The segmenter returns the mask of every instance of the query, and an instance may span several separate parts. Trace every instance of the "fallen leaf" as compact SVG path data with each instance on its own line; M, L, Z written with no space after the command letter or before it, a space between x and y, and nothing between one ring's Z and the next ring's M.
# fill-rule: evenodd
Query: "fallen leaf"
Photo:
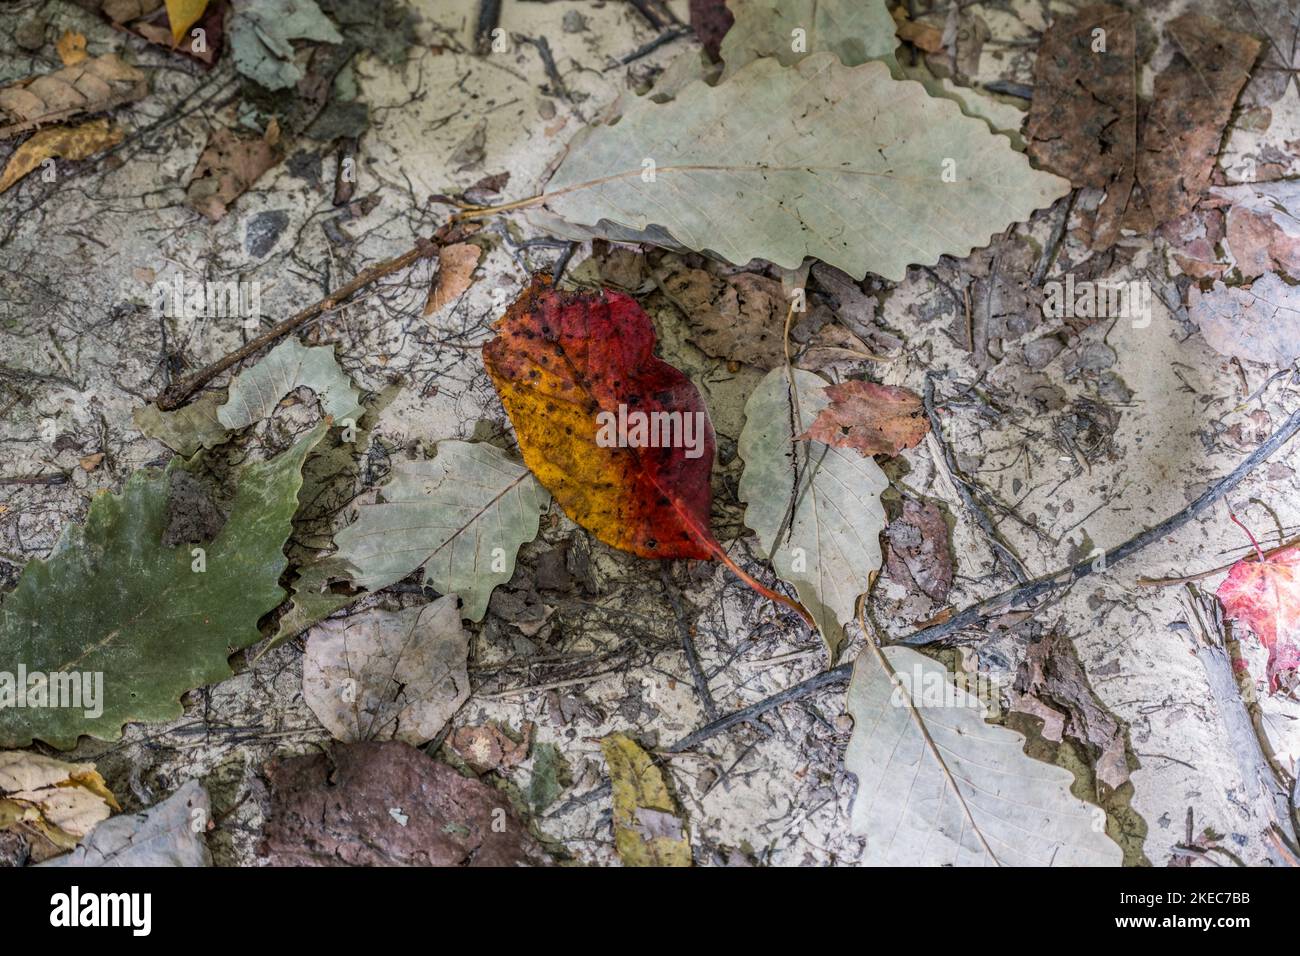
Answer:
M463 600L462 616L473 621L481 620L494 587L511 579L519 546L537 536L540 515L548 508L550 498L529 472L502 451L488 444L445 440L437 444L436 457L428 461L394 461L390 482L381 489L382 502L360 506L358 519L335 535L337 550L333 561L354 583L373 593L424 567L425 581L443 594L458 594Z
M935 503L909 498L904 498L902 514L886 528L886 568L890 578L905 587L911 586L935 602L942 603L950 592L954 574L954 563L949 541L949 529L942 512Z
M534 814L540 814L552 805L572 783L572 775L567 762L557 746L550 743L538 743L533 748L533 765L529 783L528 798Z
M944 48L943 31L929 23L909 19L906 10L900 7L892 11L897 36L923 51L929 53L940 53Z
M335 745L331 752L278 759L264 770L270 789L270 807L258 852L262 863L273 866L449 866L490 867L549 864L549 860L502 792L459 773L399 740Z
M664 290L684 311L688 319L688 338L709 356L744 363L766 371L784 362L782 331L788 305L780 283L764 276L748 273L720 277L701 269L678 264L659 276Z
M210 67L219 59L224 46L225 22L228 5L227 0L207 0L202 14L176 37L171 19L161 3L152 4L151 15L140 18L127 16L128 23L119 22L121 28L142 38L155 45L186 56ZM182 0L183 3L198 4L201 0Z
M439 311L449 304L459 299L473 284L473 273L482 257L482 249L471 243L454 243L440 248L438 260L438 270L431 285L424 309L423 315L427 316Z
M32 752L0 752L0 830L17 829L39 834L49 841L49 847L35 842L32 852L45 857L51 850L64 851L72 848L120 807L92 763L67 763Z
M1011 709L1043 719L1042 737L1059 744L1066 735L1087 749L1098 779L1113 790L1129 781L1128 752L1125 729L1098 698L1089 681L1072 642L1067 636L1053 630L1029 645L1015 679L1010 697Z
M144 74L110 53L0 88L0 140L49 124L66 121L84 113L102 112L143 97L149 91Z
M88 55L86 51L86 37L82 34L68 30L64 32L56 44L56 51L64 66L72 66L85 60Z
M845 704L855 726L844 756L844 769L858 778L858 790L851 809L850 830L866 840L861 865L914 866L1119 866L1123 854L1099 825L1105 814L1070 794L1073 775L1065 769L1034 760L1023 752L1024 736L988 722L985 703L965 687L956 685L944 666L909 647L869 647L858 656Z
M446 742L465 762L471 769L480 774L492 771L502 772L512 769L528 758L535 726L532 722L524 722L518 739L505 728L493 722L481 725L460 727L453 730Z
M1300 181L1282 180L1277 182L1254 183L1228 187L1211 188L1210 193L1216 198L1231 204L1226 214L1226 241L1236 266L1244 279L1252 279L1272 271L1284 272L1294 279L1300 279Z
M1223 355L1281 367L1290 366L1300 355L1300 287L1288 285L1275 274L1267 273L1248 287L1229 287L1216 280L1211 290L1205 293L1193 285L1188 294L1188 313L1210 346Z
M909 264L934 264L943 253L961 257L1002 229L1068 192L1068 182L1036 170L982 121L963 116L950 100L931 98L920 84L892 79L882 62L844 68L831 53L818 53L787 69L770 57L758 59L716 87L693 82L670 103L632 102L616 126L593 127L573 143L539 201L547 228L574 226L584 238L599 234L712 251L739 265L759 257L791 270L811 255L860 278L870 271L895 282L902 279ZM644 143L661 144L646 158Z
M906 388L885 386L856 379L841 383L828 385L825 390L829 403L819 412L808 430L797 436L798 440L815 440L830 446L854 449L864 456L877 455L893 456L919 443L931 429L919 396Z
M61 749L71 748L82 734L105 740L118 740L125 722L174 720L184 712L179 698L186 691L230 676L229 655L262 639L256 622L284 599L278 580L288 564L282 550L291 532L304 458L324 435L323 424L287 451L268 461L246 464L235 473L235 493L221 531L196 554L189 546L165 544L171 478L191 467L174 458L166 470L144 469L134 473L120 496L102 493L93 499L85 525L69 525L47 559L29 561L17 585L0 606L0 644L32 673L59 675L60 706L5 707L4 685L0 683L0 746L27 747L35 738ZM85 687L93 688L95 701L80 697L80 706L66 706Z
M208 792L198 780L189 780L167 799L140 813L122 814L96 827L88 839L70 853L48 861L42 865L56 867L205 867L213 865L204 834L212 816Z
M514 428L526 464L572 519L608 545L643 557L718 560L764 597L798 608L787 598L758 583L731 559L710 531L711 474L715 453L714 432L699 394L686 375L654 356L655 332L650 319L631 296L610 290L572 293L553 289L547 277L538 275L494 327L498 335L482 348L485 364Z
M173 46L178 45L186 35L189 29L202 18L209 0L164 0L171 32Z
M137 428L145 435L162 443L184 457L190 457L201 449L214 447L224 441L229 433L216 417L217 409L223 397L215 393L208 393L180 408L170 411L162 411L153 403L133 410L133 420Z
M220 128L211 134L186 187L187 203L214 223L223 218L229 206L282 158L279 142L279 128L276 120L272 118L263 136L241 136L226 128Z
M216 419L228 430L240 429L270 416L283 397L301 387L311 388L319 400L323 414L330 417L334 424L355 423L364 412L359 402L359 394L352 381L339 365L332 345L309 347L302 344L296 337L290 336L255 365L236 376L230 385L226 402L216 408Z
M59 126L37 131L13 152L0 176L0 194L4 192L47 160L56 157L74 161L87 159L121 142L125 135L120 128L111 127L107 119L99 118L73 127Z
M893 66L896 46L895 22L883 0L728 0L735 21L722 40L719 53L724 65L724 81L758 58L774 58L783 66L793 65L806 55L827 51L848 67L877 59Z
M1268 652L1267 673L1270 689L1276 692L1293 672L1300 668L1300 546L1294 546L1258 560L1244 559L1234 564L1215 593L1224 606L1226 616L1236 620L1250 629Z
M92 472L97 469L104 459L105 455L101 452L85 456L79 459L79 464L82 469L87 472Z
M1147 207L1156 224L1167 222L1189 211L1201 198L1210 181L1224 133L1238 94L1248 79L1261 45L1254 37L1227 30L1208 17L1187 13L1169 22L1165 29L1178 51L1168 67L1156 77L1151 108L1145 119L1137 162L1137 178Z
M269 90L287 89L296 85L305 75L295 60L295 49L292 41L312 41L333 44L343 44L343 38L313 0L260 0L256 3L238 4L231 19L229 35L235 70Z
M814 619L833 661L844 638L843 626L854 619L858 596L867 590L868 578L881 564L879 536L887 521L879 496L889 483L873 459L813 441L795 442L795 437L829 402L823 378L809 371L777 369L768 373L749 398L737 450L745 465L739 483L739 498L746 505L745 522L758 536L762 554L770 559L779 577L793 585Z
M615 733L601 739L601 748L605 758L612 786L613 828L616 850L625 866L663 866L688 867L692 865L691 847L680 818L680 812L668 789L663 772L637 743L622 733Z
M461 624L457 598L453 593L429 604L394 612L376 607L339 619L325 620L311 633L303 660L303 696L309 707L334 738L347 742L396 739L417 746L432 740L469 697L467 664L469 636Z

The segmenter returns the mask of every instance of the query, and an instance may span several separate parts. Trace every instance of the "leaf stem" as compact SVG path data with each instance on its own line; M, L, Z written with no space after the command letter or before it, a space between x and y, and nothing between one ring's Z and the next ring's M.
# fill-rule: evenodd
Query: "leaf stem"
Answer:
M809 626L816 630L817 626L809 611L799 603L762 584L741 568L717 543L710 540L708 544L713 551L719 561L727 567L750 588L761 595L775 602L782 604L798 613Z
M1235 514L1229 511L1229 517L1231 521L1239 526L1247 535L1261 562L1266 561L1267 557L1252 532L1239 520Z

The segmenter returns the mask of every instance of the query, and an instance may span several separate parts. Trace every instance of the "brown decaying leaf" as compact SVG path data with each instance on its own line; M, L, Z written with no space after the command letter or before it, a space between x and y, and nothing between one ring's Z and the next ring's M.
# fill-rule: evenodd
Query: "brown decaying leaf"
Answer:
M873 455L894 455L919 443L929 431L929 424L919 395L907 389L854 380L827 386L825 391L831 403L820 412L809 429L796 438L800 440L813 440L838 447L855 449L865 457Z
M779 282L761 275L744 273L723 278L701 269L679 266L659 274L662 287L687 314L690 340L709 356L743 363L768 371L783 362L782 327L788 305Z
M718 62L722 40L734 22L734 16L727 6L726 0L689 0L689 23L712 61Z
M1098 779L1112 789L1122 786L1129 778L1125 728L1101 702L1089 682L1070 638L1055 632L1050 632L1029 647L1015 679L1011 694L1012 710L1043 719L1042 736L1049 741L1060 742L1065 735L1083 745L1094 762Z
M88 55L86 51L86 37L82 34L68 30L64 32L56 44L56 50L64 66L71 66L80 63L86 59Z
M943 31L931 24L910 20L904 7L897 7L892 13L896 26L896 35L901 39L910 43L926 53L938 53L944 49Z
M231 204L254 184L260 176L279 162L283 155L279 147L279 123L272 118L263 137L244 137L222 127L212 133L196 165L187 188L187 200L190 206L214 222L223 218Z
M885 557L887 574L896 582L906 587L913 587L934 601L942 603L950 592L954 573L954 563L949 541L948 525L941 510L932 502L905 498L901 515L889 523L885 535L888 546Z
M68 120L83 113L104 111L145 96L148 89L145 74L110 53L0 88L0 140L41 126Z
M1210 189L1214 198L1230 205L1226 213L1225 239L1237 269L1243 278L1252 279L1272 271L1283 272L1296 279L1300 279L1300 183L1292 179L1274 182L1262 182Z
M14 151L0 176L0 193L4 193L16 183L37 168L47 159L58 157L74 161L86 159L121 142L124 135L122 129L111 127L108 119L100 118L72 127L60 126L38 131L25 141Z
M434 277L423 312L425 316L433 314L460 298L473 285L473 273L482 257L482 249L471 243L455 243L443 247L439 254L437 272Z
M113 21L120 24L142 17L163 7L163 0L104 0L101 6L101 11Z
M275 760L264 769L271 799L259 854L263 863L274 866L457 866L483 867L548 864L548 858L502 792L461 774L403 742L338 744L330 752Z
M1223 355L1280 367L1288 366L1300 357L1300 287L1291 286L1270 272L1258 279L1250 287L1229 287L1217 280L1208 292L1192 286L1188 295L1188 313L1210 346Z
M535 725L531 722L524 722L517 741L507 730L495 723L462 727L453 731L448 739L448 745L477 773L509 770L526 760L531 746Z

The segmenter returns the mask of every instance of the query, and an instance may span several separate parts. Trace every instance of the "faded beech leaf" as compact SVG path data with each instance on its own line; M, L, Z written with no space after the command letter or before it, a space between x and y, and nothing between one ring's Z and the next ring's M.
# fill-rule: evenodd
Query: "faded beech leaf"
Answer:
M273 117L263 136L242 136L222 127L211 134L186 187L187 203L214 223L224 217L230 205L281 159L278 122Z
M48 159L56 157L74 161L84 160L121 142L124 136L122 129L111 127L107 119L100 118L72 127L61 126L40 130L25 141L14 151L0 176L0 194L6 191Z
M422 315L431 315L460 298L473 284L473 275L482 255L482 249L471 243L454 243L440 248L438 260L438 271L432 283Z
M0 140L42 125L65 121L84 113L105 111L143 97L149 90L144 74L134 67L127 64L114 54L105 54L50 73L34 77L0 88Z
M791 371L798 398L794 407L786 371L778 368L767 374L745 405L745 424L737 446L744 463L738 495L746 505L745 522L757 535L764 555L770 558L778 575L795 587L803 604L811 611L833 661L844 637L843 626L854 619L857 598L866 591L870 574L881 566L879 536L887 521L879 497L889 483L872 458L815 441L795 442L795 436L827 406L826 383L820 376L797 368Z
M986 723L986 708L977 696L954 684L943 665L908 647L863 649L856 662L845 705L855 725L844 758L844 768L858 778L858 790L851 811L851 830L866 839L864 865L917 866L1119 866L1123 853L1104 834L1102 809L1086 804L1069 793L1073 777L1068 770L1031 759L1022 750L1026 738L1011 730Z
M454 593L429 604L396 611L374 608L341 619L325 620L310 634L303 662L303 695L311 710L337 740L347 741L398 739L417 747L433 739L469 696L467 665L469 635L462 626Z
M354 424L365 411L359 404L359 393L348 375L339 367L332 344L308 347L291 335L256 364L235 377L230 384L227 401L215 410L217 419L227 429L239 429L270 416L283 397L301 387L310 388L317 396L324 414L331 417L336 425L350 419Z
M201 571L190 545L166 545L170 479L187 468L174 458L166 470L137 470L120 495L102 493L93 500L85 524L68 526L47 559L29 561L17 586L0 604L0 646L27 665L29 673L71 672L83 689L89 676L102 672L102 684L93 703L82 697L81 707L0 708L0 747L28 747L36 738L63 750L75 745L80 734L115 741L125 722L173 720L183 712L179 697L188 690L229 677L228 655L259 640L258 619L281 602L285 593L277 581L288 563L282 550L292 530L303 461L325 432L323 423L276 459L244 465L236 475L236 491L222 529L203 546Z
M264 864L274 866L485 866L548 865L549 859L503 792L462 774L399 740L335 745L330 752L278 759L267 766L265 773L270 789L270 807L258 852Z
M443 594L458 594L463 600L462 616L475 622L483 618L492 589L511 578L519 546L537 537L540 515L547 509L550 498L528 471L502 451L488 444L446 440L438 443L436 457L427 461L395 461L391 481L381 489L382 502L361 506L357 520L336 534L335 565L351 568L351 581L373 592L394 583L423 565L426 582Z
M38 832L60 850L69 850L120 807L92 763L67 763L31 751L0 752L0 830L22 826ZM11 694L14 689L0 682L0 701L7 690ZM15 703L11 699L3 706L12 707Z
M851 380L826 386L825 394L829 402L817 415L810 428L798 436L798 440L815 440L827 445L857 450L861 455L895 455L918 444L931 429L919 396L906 388L885 386L858 380Z
M1232 566L1216 593L1228 616L1247 626L1257 637L1268 652L1267 674L1271 691L1277 691L1288 674L1300 668L1300 546L1295 546L1261 560L1241 560Z
M1291 365L1300 355L1300 287L1290 286L1272 272L1257 279L1250 287L1229 287L1216 280L1211 290L1204 293L1194 285L1188 293L1188 312L1210 346L1223 355L1283 367Z
M719 54L724 64L723 81L759 57L775 57L783 67L792 65L808 54L829 51L848 67L879 59L894 67L894 52L898 44L895 34L896 26L884 0L728 0L735 22L722 39Z
M697 389L681 371L654 356L655 332L651 320L632 297L611 290L572 293L553 289L547 277L538 276L495 326L497 336L483 347L484 362L512 423L526 464L574 521L611 546L646 558L720 560L757 593L804 612L786 598L756 581L733 561L710 531L711 473L715 454L714 431Z
M663 772L637 743L622 733L614 733L601 740L601 748L605 758L612 787L613 827L616 850L625 866L665 866L688 867L692 865L691 847L676 804L668 789Z
M920 84L892 79L884 63L844 68L831 53L818 53L787 69L771 58L758 59L716 87L691 83L671 103L633 102L616 126L596 127L575 140L541 198L548 209L587 235L613 225L609 232L710 251L740 265L760 257L792 270L812 255L859 278L871 271L896 282L911 264L933 264L942 255L964 256L1002 229L1069 191L1068 182L1034 169L983 121L966 118L952 101L930 97Z
M59 867L204 867L213 865L204 834L212 815L208 793L200 781L190 779L168 798L140 813L122 814L100 825L72 852L49 861L42 865Z

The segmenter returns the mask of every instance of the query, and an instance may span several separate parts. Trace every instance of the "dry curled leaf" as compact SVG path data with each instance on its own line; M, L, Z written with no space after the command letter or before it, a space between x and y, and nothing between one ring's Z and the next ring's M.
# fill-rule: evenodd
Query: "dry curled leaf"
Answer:
M64 66L72 66L85 60L88 55L86 51L86 37L82 34L68 30L64 32L56 44L56 50Z
M471 243L454 243L441 248L439 253L438 268L429 292L423 312L425 316L433 314L461 297L473 283L473 273L482 257L482 249Z
M124 136L123 130L110 126L108 119L100 118L73 127L59 126L38 131L25 141L14 151L0 176L0 194L4 192L47 160L57 157L74 161L84 160L120 143Z
M279 145L279 125L273 118L262 137L242 136L224 128L216 130L211 136L196 165L187 188L187 200L190 206L214 222L223 218L231 204L246 191L267 171L279 162L282 155Z
M90 763L68 763L27 751L0 752L0 830L19 828L43 835L51 847L33 846L37 855L48 855L48 849L68 850L120 807L101 776Z
M143 73L111 53L83 61L50 73L34 77L0 88L0 140L41 126L68 120L84 113L104 111L142 97L147 93L147 83Z
M530 749L535 726L532 722L524 722L518 740L503 727L495 723L456 728L448 738L448 745L477 773L509 770L526 760Z
M919 396L905 388L884 386L864 381L853 380L827 386L826 393L831 403L820 411L810 428L796 437L800 440L813 440L838 447L855 449L864 456L877 455L894 455L919 443L929 431L929 423Z

